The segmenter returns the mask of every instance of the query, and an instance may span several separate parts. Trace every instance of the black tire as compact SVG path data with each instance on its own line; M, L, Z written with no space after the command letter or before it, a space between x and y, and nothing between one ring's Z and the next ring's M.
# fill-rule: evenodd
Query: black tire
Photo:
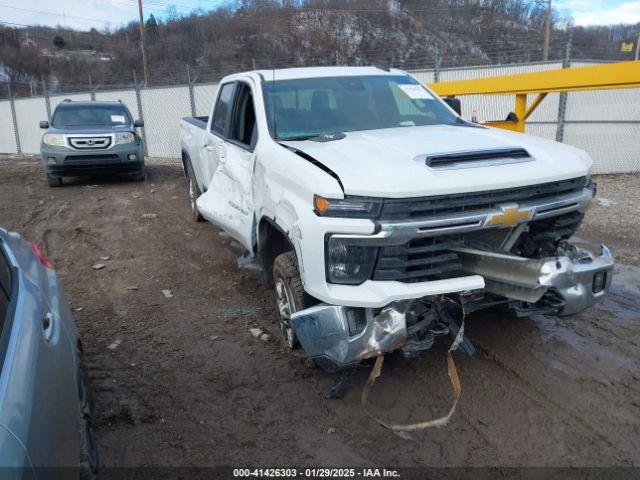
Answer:
M190 217L196 222L200 222L204 220L197 208L196 202L201 193L189 162L188 159L185 163L186 187L187 192L188 206Z
M46 180L49 186L54 188L56 187L60 187L63 185L63 181L61 177L53 176L49 174L45 174L46 178Z
M146 167L144 163L144 161L139 171L135 174L132 177L134 181L138 181L141 182L146 181L147 177L146 172Z
M93 480L98 470L99 461L97 448L94 439L94 434L92 426L92 420L94 413L94 405L88 378L87 372L82 360L81 352L78 356L78 374L79 416L80 450L78 469L78 478L81 480Z
M291 326L290 319L290 315L295 312L303 310L311 306L315 303L314 299L305 292L298 268L296 255L294 251L290 251L279 255L274 262L273 271L273 275L276 299L276 303L278 310L278 320L285 345L291 349L295 349L298 344L297 338ZM282 303L286 299L288 306Z

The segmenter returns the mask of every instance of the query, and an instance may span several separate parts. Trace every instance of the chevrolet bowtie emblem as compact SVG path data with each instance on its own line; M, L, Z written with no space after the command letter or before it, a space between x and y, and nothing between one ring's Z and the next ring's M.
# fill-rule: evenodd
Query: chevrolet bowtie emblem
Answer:
M503 206L500 213L490 215L487 220L487 225L503 225L512 227L521 222L530 218L532 214L532 209L520 209L516 206L508 206L510 207Z

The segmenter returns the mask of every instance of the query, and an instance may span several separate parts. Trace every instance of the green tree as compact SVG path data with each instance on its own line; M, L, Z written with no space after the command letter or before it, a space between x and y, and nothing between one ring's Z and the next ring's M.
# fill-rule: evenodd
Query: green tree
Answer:
M54 36L52 41L53 45L57 47L59 49L63 49L66 44L64 38L58 35Z
M158 24L153 14L151 14L145 25L146 33L149 43L155 43L158 37Z

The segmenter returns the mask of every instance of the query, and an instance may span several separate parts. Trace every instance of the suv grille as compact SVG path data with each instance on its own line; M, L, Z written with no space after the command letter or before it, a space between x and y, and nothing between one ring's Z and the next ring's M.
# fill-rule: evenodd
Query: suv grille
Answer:
M101 149L108 148L111 143L111 139L108 135L104 137L69 137L69 142L71 146L77 149Z
M586 185L586 176L572 179L555 182L508 189L469 193L407 199L385 199L379 220L392 221L422 218L442 214L456 213L492 207L497 204L508 202L524 202L530 200L537 200L554 197L566 194L580 192Z

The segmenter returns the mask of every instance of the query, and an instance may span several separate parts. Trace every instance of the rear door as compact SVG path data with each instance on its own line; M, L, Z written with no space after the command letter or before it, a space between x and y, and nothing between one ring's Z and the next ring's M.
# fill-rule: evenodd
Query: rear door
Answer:
M7 311L0 336L0 354L2 365L0 380L0 423L24 445L34 467L77 467L79 451L79 400L76 377L75 351L61 324L58 314L49 307L41 291L32 280L36 271L44 268L33 254L20 256L20 268L12 253L0 238L0 280L2 284L2 292L8 299ZM29 248L26 242L21 242L20 247ZM73 470L63 472L73 476Z
M255 159L255 147L258 135L254 102L255 96L255 86L251 79L236 82L234 91L229 128L224 138L224 156L219 159L208 190L198 200L198 208L203 216L223 228L248 250L252 252L253 242L254 209L253 178Z
M221 85L218 94L216 102L207 128L204 133L201 154L201 164L204 177L203 182L207 190L220 161L224 161L226 154L226 145L225 140L228 136L230 127L233 107L233 103L236 86L236 82L230 82Z

